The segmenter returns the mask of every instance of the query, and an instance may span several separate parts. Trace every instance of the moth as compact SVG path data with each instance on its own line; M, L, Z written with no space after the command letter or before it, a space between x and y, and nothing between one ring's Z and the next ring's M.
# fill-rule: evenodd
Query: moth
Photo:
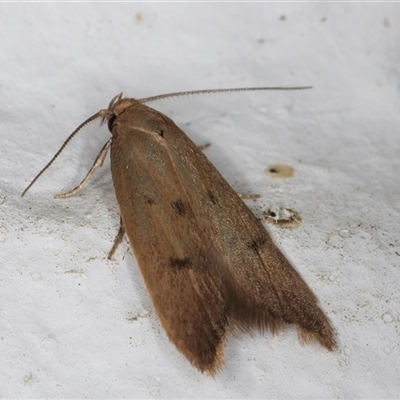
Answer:
M282 89L289 88L244 88L234 89L206 90L168 94L141 99L123 98L121 93L110 102L109 107L98 112L83 123L70 135L52 159L24 191L22 197L51 164L74 136L87 124L97 119L107 123L112 136L103 147L85 178L75 189L58 197L67 197L82 189L97 168L101 166L110 149L112 177L121 217L120 229L109 257L112 255L126 233L159 319L169 338L194 366L201 371L213 375L224 366L224 347L229 333L233 331L268 330L275 334L289 324L297 326L300 342L307 343L314 339L331 352L335 346L334 332L329 320L319 306L317 298L275 244L264 227L203 153L172 120L160 112L144 104L169 97L197 93Z

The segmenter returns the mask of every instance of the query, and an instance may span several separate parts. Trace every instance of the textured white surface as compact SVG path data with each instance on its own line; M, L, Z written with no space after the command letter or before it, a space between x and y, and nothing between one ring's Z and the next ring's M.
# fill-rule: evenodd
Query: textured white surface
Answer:
M161 397L272 398L294 397L305 398L391 398L400 396L399 310L400 248L399 130L400 124L400 8L398 4L273 3L269 4L56 3L20 4L4 3L0 5L0 127L0 245L0 352L1 358L0 397L115 398ZM226 369L213 379L196 372L169 342L158 321L128 245L122 244L111 263L106 257L118 228L118 212L107 162L82 192L68 200L53 200L53 194L73 187L85 174L109 133L92 125L22 199L20 193L78 124L103 107L120 91L131 97L143 97L174 91L242 86L314 85L312 91L200 96L166 101L153 105L173 118L197 144L213 143L206 153L237 191L261 193L262 200L248 203L258 215L272 204L284 204L300 212L304 223L292 231L273 227L271 234L320 299L337 332L339 349L331 354L316 345L301 347L292 328L273 338L269 333L231 337L226 350ZM280 182L263 173L265 166L281 162L295 167L295 177Z

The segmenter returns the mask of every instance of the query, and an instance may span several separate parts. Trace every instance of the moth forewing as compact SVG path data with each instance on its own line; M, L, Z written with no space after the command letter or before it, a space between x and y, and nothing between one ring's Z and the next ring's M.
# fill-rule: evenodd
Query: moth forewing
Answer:
M125 110L110 128L114 138L111 147L111 167L114 184L123 224L158 316L169 337L183 354L200 370L213 373L223 366L223 349L228 321L222 283L214 266L213 255L207 247L204 238L204 233L200 231L189 199L171 160L169 151L160 132L168 138L170 127L159 113L142 105ZM149 130L150 125L154 131Z

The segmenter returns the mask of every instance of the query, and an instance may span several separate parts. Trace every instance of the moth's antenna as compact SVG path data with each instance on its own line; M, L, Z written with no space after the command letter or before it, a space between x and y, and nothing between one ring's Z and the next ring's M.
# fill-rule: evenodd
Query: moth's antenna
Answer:
M36 176L32 181L22 193L21 197L23 197L26 193L37 180L50 166L60 154L76 134L84 127L88 124L99 118L103 118L105 110L101 110L89 118L84 122L80 125L76 129L65 141L61 147L53 157L48 163Z
M305 86L301 87L255 87L241 88L219 89L211 89L180 92L165 94L139 99L138 102L143 103L147 103L163 99L188 95L201 94L234 92L251 91L274 90L298 90L311 89L313 86ZM110 116L112 105L119 101L122 97L122 93L113 98L108 109L99 111L81 124L65 141L61 147L48 163L36 176L24 191L23 191L21 196L24 196L31 187L38 179L50 166L60 154L76 134L84 127L88 124L101 117L103 123Z
M160 95L144 98L137 100L141 103L147 103L163 99L182 96L200 94L220 93L233 92L253 91L274 90L300 90L311 89L313 86L305 86L301 87L257 87L239 88L217 89L196 90L192 91L178 92Z

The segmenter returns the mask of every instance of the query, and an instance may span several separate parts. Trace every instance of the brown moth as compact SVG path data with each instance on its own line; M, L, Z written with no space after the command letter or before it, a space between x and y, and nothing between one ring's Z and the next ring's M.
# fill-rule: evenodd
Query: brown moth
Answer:
M176 93L142 99L122 98L122 93L114 98L107 109L98 112L82 124L73 132L53 158L24 191L23 195L60 153L71 139L83 126L98 118L107 121L112 137L104 146L86 177L75 189L58 197L66 197L75 193L84 186L97 167L101 166L110 147L112 176L121 216L120 230L109 256L110 258L126 232L158 316L169 338L198 370L214 375L224 364L224 349L227 334L234 330L250 331L255 328L276 333L288 323L297 326L300 341L305 344L314 339L331 351L336 346L333 330L328 319L318 305L317 298L275 244L260 221L254 215L202 152L170 118L144 104L158 99L185 94L247 90L294 89L300 88L246 88Z

